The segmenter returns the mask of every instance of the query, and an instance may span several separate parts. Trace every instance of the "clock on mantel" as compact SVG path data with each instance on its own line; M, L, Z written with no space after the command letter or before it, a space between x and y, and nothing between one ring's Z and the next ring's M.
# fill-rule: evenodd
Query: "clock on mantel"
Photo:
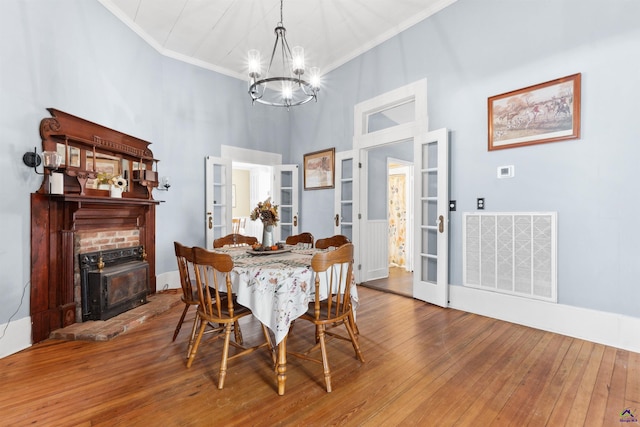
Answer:
M109 190L99 188L99 178L103 176L121 176L128 182L121 197L132 199L144 199L153 200L152 189L158 186L158 160L154 158L149 146L151 143L86 120L53 108L47 108L52 117L42 119L40 125L43 151L57 152L63 158L57 171L45 170L45 178L38 193L49 194L49 182L52 172L62 173L63 177L63 194L68 195L76 195L92 197L109 197Z

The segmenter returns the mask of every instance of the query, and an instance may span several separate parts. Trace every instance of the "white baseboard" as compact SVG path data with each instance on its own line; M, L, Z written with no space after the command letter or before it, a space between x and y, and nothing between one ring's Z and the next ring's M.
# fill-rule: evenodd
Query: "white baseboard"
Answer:
M640 353L640 341L637 334L640 329L640 318L535 300L461 286L450 286L450 307L456 309L560 334L635 352Z
M181 289L179 273L178 270L174 271L163 273L156 276L156 291L158 292L169 289Z
M29 347L32 345L31 338L31 317L28 316L23 318L0 325L0 353L0 359Z

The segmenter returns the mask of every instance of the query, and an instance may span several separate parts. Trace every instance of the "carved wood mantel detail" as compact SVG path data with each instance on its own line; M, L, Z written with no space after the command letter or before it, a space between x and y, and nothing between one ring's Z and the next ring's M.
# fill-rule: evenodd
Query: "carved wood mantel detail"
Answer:
M75 266L75 237L78 232L90 230L128 230L133 228L139 230L140 244L144 247L149 265L150 286L149 293L154 293L156 289L155 260L155 209L159 202L152 199L152 191L157 185L157 162L149 148L150 143L60 111L50 107L51 118L44 118L39 125L43 151L65 151L64 163L58 171L64 173L64 194L59 195L49 194L47 186L50 171L46 170L42 185L39 190L31 195L31 302L32 338L34 343L48 338L51 331L76 322L76 303L74 294ZM96 178L95 159L106 159L119 165L119 173L127 175L129 185L122 198L111 198L108 191L85 187L87 180ZM70 147L75 157L71 162Z

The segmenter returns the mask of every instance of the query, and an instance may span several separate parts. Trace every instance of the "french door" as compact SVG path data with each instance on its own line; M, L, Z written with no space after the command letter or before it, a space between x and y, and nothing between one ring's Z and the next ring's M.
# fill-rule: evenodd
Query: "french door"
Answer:
M299 192L298 173L299 169L298 165L279 165L274 167L274 193L275 195L274 200L279 206L279 214L280 220L276 229L276 239L284 241L288 236L298 234L299 214Z
M414 216L416 220L414 281L413 292L414 297L447 308L449 291L448 282L449 200L449 184L448 180L449 150L448 130L444 128L430 132L414 144L415 179L414 196L415 203L414 210Z
M413 297L444 307L448 306L448 240L449 232L448 201L449 195L448 176L449 152L448 131L444 129L428 132L427 94L427 79L423 79L356 104L354 116L354 161L357 166L353 184L353 240L356 244L356 281L362 280L381 263L385 262L376 251L376 239L382 240L384 229L379 223L367 219L367 163L368 149L409 140L413 141L414 187L414 256Z
M213 240L231 233L232 213L232 160L224 158L209 156L205 160L205 236L207 248L213 248ZM285 240L287 236L298 233L299 213L299 199L298 165L273 165L272 187L272 201L279 206L280 221L276 230L275 239Z
M231 233L232 213L232 163L230 159L225 159L217 157L207 156L205 160L205 226L206 248L213 248L213 241L217 238L224 236Z
M334 227L334 234L339 234L347 236L352 241L354 241L353 230L353 207L354 185L354 166L353 151L337 152L335 158L335 186L334 209L335 215L333 219Z
M449 150L448 130L444 128L416 136L413 140L414 186L413 201L414 232L413 239L414 244L413 261L413 297L443 307L448 306L448 272L449 268L448 253L449 229L449 184L448 180ZM367 221L367 166L365 150L361 150L359 162L364 166L359 170L358 189L359 194L358 215L363 218L356 222L356 230L366 230L357 232L359 239L361 270L356 273L356 280L368 280L367 275L372 269L371 260L376 258L372 251L380 250L380 246L372 242L372 226ZM386 140L389 145L397 141L390 135Z

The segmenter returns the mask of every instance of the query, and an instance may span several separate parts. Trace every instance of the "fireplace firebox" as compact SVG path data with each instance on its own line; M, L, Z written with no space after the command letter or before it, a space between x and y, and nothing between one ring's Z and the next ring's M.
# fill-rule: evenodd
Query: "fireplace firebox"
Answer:
M82 321L93 320L106 320L131 309L146 303L149 290L149 268L143 246L134 247L79 254L82 301Z

